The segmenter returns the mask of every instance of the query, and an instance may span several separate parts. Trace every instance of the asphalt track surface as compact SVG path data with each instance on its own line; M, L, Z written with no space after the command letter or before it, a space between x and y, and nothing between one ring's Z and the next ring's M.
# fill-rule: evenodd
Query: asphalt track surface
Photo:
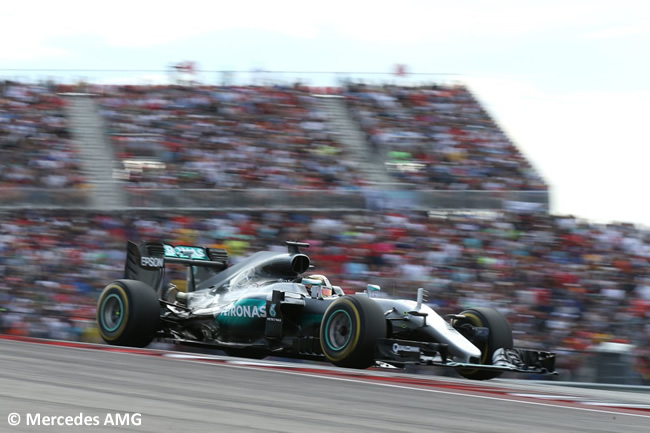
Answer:
M527 381L497 380L486 382L373 370L355 371L308 363L257 362L225 357L199 356L168 351L144 350L109 351L110 346L15 341L0 339L0 432L42 431L85 432L131 431L139 432L427 432L650 432L650 393L594 390L567 387ZM42 424L48 416L51 423L81 422L81 414L100 425L26 425L30 416L33 424L38 413ZM127 412L138 425L118 426L107 423L107 414L115 422ZM9 426L11 413L21 416L19 426Z

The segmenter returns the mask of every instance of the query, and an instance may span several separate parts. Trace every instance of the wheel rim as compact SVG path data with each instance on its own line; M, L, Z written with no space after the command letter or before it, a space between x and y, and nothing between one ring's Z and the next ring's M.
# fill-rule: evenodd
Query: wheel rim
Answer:
M109 294L103 302L100 315L103 328L108 332L114 332L120 327L123 321L124 313L124 307L121 298L115 294Z
M326 341L328 348L334 351L339 351L345 348L348 344L352 335L352 320L349 314L343 310L336 310L328 319L326 325Z

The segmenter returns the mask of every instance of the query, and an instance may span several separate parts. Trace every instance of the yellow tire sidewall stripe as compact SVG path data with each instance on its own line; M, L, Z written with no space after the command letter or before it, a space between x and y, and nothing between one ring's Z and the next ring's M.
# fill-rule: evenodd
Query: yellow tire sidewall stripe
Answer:
M335 356L330 355L325 349L325 345L323 339L321 339L321 348L323 352L330 361L339 361L344 359L349 356L352 351L354 351L358 344L360 339L361 323L359 311L357 307L353 302L348 299L343 298L338 304L346 304L352 309L354 313L354 317L356 321L356 331L353 339L351 343L345 349ZM339 305L335 306L339 309ZM326 333L329 330L325 330Z
M103 331L101 326L99 326L99 331L102 338L108 341L113 341L117 339L121 336L124 331L128 322L129 316L129 303L127 294L123 287L114 283L107 286L104 290L101 296L98 304L100 308L99 309L98 314L101 314L101 306L105 298L108 294L111 289L115 289L121 296L124 303L124 308L122 322L119 328L114 332L112 336L106 335Z

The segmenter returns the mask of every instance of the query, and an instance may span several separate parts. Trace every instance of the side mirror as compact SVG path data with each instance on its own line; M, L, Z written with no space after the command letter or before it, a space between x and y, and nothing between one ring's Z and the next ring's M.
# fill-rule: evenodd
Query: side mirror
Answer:
M368 295L368 297L372 297L372 292L377 292L381 290L380 286L379 285L369 284L367 285L367 289L366 291Z

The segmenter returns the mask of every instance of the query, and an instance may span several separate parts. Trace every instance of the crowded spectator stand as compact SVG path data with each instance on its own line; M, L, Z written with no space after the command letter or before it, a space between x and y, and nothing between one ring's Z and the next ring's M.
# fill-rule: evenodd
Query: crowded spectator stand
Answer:
M93 307L103 283L121 276L126 240L164 240L173 244L195 244L227 249L233 263L258 250L282 249L281 239L301 239L312 243L308 251L318 270L349 293L361 291L367 282L378 283L386 295L413 297L418 286L427 289L429 302L444 315L477 305L494 307L504 312L511 322L517 343L558 351L563 380L589 379L587 364L589 351L603 343L629 344L637 354L633 379L647 382L650 304L650 279L647 273L650 257L650 232L626 224L594 225L569 217L529 214L504 213L490 219L470 214L431 219L427 214L346 214L334 218L326 213L295 213L277 212L178 214L116 213L106 214L53 211L4 214L0 222L1 271L0 302L11 314L2 315L2 332L55 338L54 332L72 339L94 340ZM170 278L182 280L184 275L170 273Z
M354 208L337 214L323 209L307 211L272 210L135 210L45 209L8 207L0 213L0 308L0 333L97 342L93 314L97 297L104 284L122 276L125 241L162 240L172 244L195 244L227 249L233 263L258 250L282 248L282 240L297 239L312 244L308 252L319 270L348 293L362 290L369 281L381 285L386 296L414 297L418 286L427 289L429 302L444 315L478 305L499 308L511 321L517 343L559 352L561 380L593 380L589 362L595 350L605 347L628 347L635 357L627 380L650 384L650 273L650 232L629 224L593 224L568 216L552 216L535 206L518 206L492 213L407 210L396 207ZM86 86L96 97L121 166L140 160L139 170L126 170L125 189L150 188L184 191L193 187L210 191L275 191L283 194L330 190L360 190L368 186L313 96L314 90L300 86ZM369 152L383 152L396 180L412 189L514 191L545 191L547 187L516 148L463 86L368 86L349 83L345 88L327 91L342 96L369 139ZM30 188L81 188L85 182L64 111L66 86L34 85L6 82L0 88L0 180L4 193ZM184 276L171 272L168 278L180 281Z

